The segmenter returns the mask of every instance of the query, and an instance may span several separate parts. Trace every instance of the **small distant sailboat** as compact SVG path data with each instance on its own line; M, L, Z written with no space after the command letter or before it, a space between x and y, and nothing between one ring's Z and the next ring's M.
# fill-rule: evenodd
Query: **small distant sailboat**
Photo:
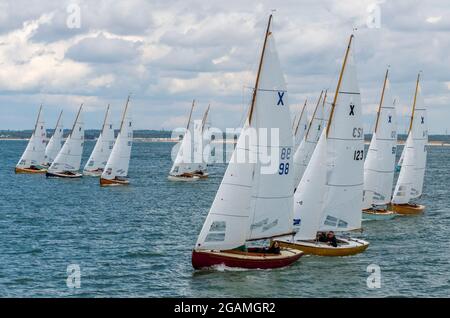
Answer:
M46 175L47 177L72 178L79 178L83 176L79 172L84 143L84 123L82 119L82 111L83 103L80 106L70 134L66 140L62 148L48 169Z
M43 119L42 118L42 106L41 104L38 114L35 125L34 130L25 150L15 168L15 173L19 174L26 173L45 173L46 170L43 164L44 162L46 142L46 131Z
M317 102L313 115L310 121L303 139L298 147L295 152L293 161L294 165L294 183L295 189L299 185L301 178L308 165L315 148L323 130L324 124L324 118L323 105L325 102L326 96L323 98L323 91L322 91ZM322 100L323 100L323 104L321 105Z
M133 129L131 113L129 107L130 95L128 97L123 114L119 133L103 172L100 178L100 186L108 186L129 185L128 174L133 138Z
M274 244L270 250L263 247L247 247L247 242L271 239L275 237L292 233L292 188L293 174L289 172L289 166L292 162L292 152L293 142L289 106L288 108L286 86L280 65L271 29L272 14L268 23L249 114L220 186L192 253L192 266L197 269L219 265L251 269L267 269L288 266L300 258L303 252L287 248L277 248ZM271 154L280 152L280 157L275 158L279 164L279 169L272 171L265 171L260 159L255 163L250 162L249 157L263 151L270 151ZM270 130L274 128L279 130L279 142L275 145L268 141L261 144L260 138L251 134L256 131L257 136L265 129ZM251 137L248 145L247 139Z
M404 156L400 172L394 192L394 196L390 205L390 209L399 214L419 214L424 211L425 206L414 203L410 200L418 199L422 194L427 155L427 151L426 147L428 140L428 134L426 113L426 109L419 82L420 80L420 72L417 78L409 130L408 137L405 145Z
M356 71L351 46L354 35L351 35L344 59L335 94L326 130L322 134L294 197L294 223L299 229L293 238L286 237L280 240L280 246L300 250L307 254L326 256L343 256L357 254L367 249L369 243L363 240L346 237L336 237L336 246L329 245L328 242L317 239L317 233L329 231L340 232L356 230L361 228L361 215L363 180L364 137L363 130L361 99L357 82ZM323 161L327 161L328 169L324 169Z
M104 170L114 145L114 131L110 113L110 105L108 105L107 108L102 128L100 135L97 140L94 148L84 168L83 173L84 175L95 176L100 176Z
M188 119L186 131L180 143L178 152L176 158L168 176L168 180L175 181L194 181L207 178L208 174L206 168L206 164L204 164L202 147L200 145L203 134L202 132L204 121L199 124L198 122L191 123L192 115L195 104L195 100L193 100ZM207 113L205 113L206 117Z
M58 118L53 134L48 143L45 149L44 166L49 167L54 160L61 149L63 140L63 130L64 132L62 117L63 112L62 110Z
M298 117L298 119L296 122L294 121L293 131L294 133L294 149L297 150L305 135L308 127L307 110L307 100L305 100L305 101Z
M394 211L387 210L387 206L390 202L394 177L397 138L396 117L395 101L391 98L388 75L389 70L386 71L374 131L364 165L364 180L363 203L363 219L370 220L381 220L392 219L395 215Z

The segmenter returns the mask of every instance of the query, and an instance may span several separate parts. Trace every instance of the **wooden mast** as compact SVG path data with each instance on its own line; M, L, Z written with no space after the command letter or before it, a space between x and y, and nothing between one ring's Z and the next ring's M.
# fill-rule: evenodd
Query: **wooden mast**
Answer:
M34 131L33 131L32 135L34 135L36 131L40 117L43 105L42 107L42 105L41 103L39 110L38 115L36 119Z
M71 132L69 136L70 137L71 137L75 128L76 122L77 122L83 106L83 103L81 103L80 107L74 122L73 125Z
M317 110L322 99L323 91L323 89L321 92L318 100L310 122L305 136L305 140L306 140L309 134L312 124L313 121L315 117Z
M413 123L415 109L416 105L416 101L418 90L419 83L420 77L420 73L422 72L419 72L417 78L415 91L413 105L412 112L411 116L409 129L408 134L411 131Z
M191 108L188 120L187 127L186 129L189 130L189 126L190 124L191 118L195 103L195 99L193 99Z
M378 122L379 124L379 119L381 111L382 103L383 105L385 89L388 77L389 67L386 71L384 81L383 87L378 110L377 115L374 132L376 133L377 132Z
M340 88L343 75L346 65L351 46L352 41L354 36L355 35L351 34L348 45L345 55L341 71L339 77L335 94L331 109L328 123L326 133L327 138L329 136L328 135L332 120L336 103Z
M203 117L202 124L202 132L204 128L206 123L207 117L209 113L210 108L210 104L209 103L207 110L206 109L205 113Z
M303 117L307 102L307 100L306 98L301 112L299 118L297 122L296 128L294 134L295 137L297 134L300 123Z
M119 133L122 129L125 118L125 114L126 115L130 99L131 95L132 94L129 94L127 100L124 111L122 117L121 126L120 124L120 129Z
M248 117L249 123L250 125L251 123L252 117L258 89L259 85L260 74L261 72L266 47L268 36L271 34L270 29L272 18L272 13L269 17L269 19L266 31L264 42L260 59L260 61L257 74L256 81L253 93L252 98L251 104Z
M110 107L110 104L108 104L104 120L102 127L102 129L101 133L103 133L104 127L105 129L106 122Z

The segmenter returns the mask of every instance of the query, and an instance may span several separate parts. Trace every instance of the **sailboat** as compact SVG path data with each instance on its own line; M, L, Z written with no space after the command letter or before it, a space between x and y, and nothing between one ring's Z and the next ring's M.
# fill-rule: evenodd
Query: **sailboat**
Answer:
M318 234L328 231L340 232L356 230L361 228L361 216L363 176L364 141L361 100L356 75L356 68L353 60L352 47L353 34L351 35L345 55L334 98L326 130L322 134L311 159L294 196L295 207L294 218L294 225L299 228L293 238L286 237L280 240L280 246L300 250L307 254L326 256L343 256L357 254L367 249L369 243L363 240L347 237L336 237L336 246L329 245L327 241L319 239ZM328 164L328 169L323 169L324 162Z
M74 178L79 178L83 176L79 172L84 143L84 123L82 119L82 111L83 103L80 106L70 134L55 159L50 166L46 174L47 177Z
M412 200L420 198L422 194L427 155L427 151L426 147L428 140L426 109L424 101L422 96L419 82L421 73L419 73L417 78L411 117L409 130L407 140L405 146L405 152L404 157L392 200L389 208L399 214L418 214L424 212L425 206L412 202Z
M133 139L133 128L131 114L129 106L130 96L128 96L124 110L120 127L120 130L115 143L100 178L100 186L106 186L129 185L128 175L129 165L131 155L131 151Z
M298 117L298 119L295 124L293 128L294 136L294 149L298 149L298 148L306 133L308 127L307 112L306 110L307 106L307 100L305 100L305 101Z
M382 220L391 219L395 216L394 212L386 209L387 204L389 204L391 199L395 165L396 149L397 139L395 102L391 97L388 77L389 69L386 71L378 110L374 130L369 148L364 164L364 179L363 202L363 219L372 220Z
M296 150L294 154L294 184L295 188L298 186L305 170L307 167L314 150L323 130L324 114L323 110L325 101L325 98L323 98L323 91L322 91L317 102L313 115L310 121L305 134L299 146ZM320 105L322 100L323 100L322 106Z
M47 145L45 149L44 164L44 166L49 167L54 160L61 149L62 145L64 128L63 127L62 116L63 112L62 110L58 118L54 132Z
M206 165L203 164L203 153L201 145L202 133L202 127L203 123L199 123L197 122L191 123L192 115L195 104L195 100L193 100L188 119L186 131L180 143L177 155L173 165L169 173L168 179L172 181L194 181L207 178L208 174L206 171Z
M192 254L192 265L196 269L220 265L251 269L267 269L288 266L300 258L303 252L287 248L277 248L275 243L270 248L250 246L252 241L269 240L281 235L286 235L293 232L292 223L292 175L289 171L289 167L292 163L292 152L293 142L286 86L280 65L271 28L272 14L268 23L250 108L243 130L238 139L237 144L213 203L201 231ZM263 151L269 152L276 161L275 169L263 165L261 160L250 160ZM279 142L272 144L271 140L261 141L261 134L274 129L279 132Z
M15 168L15 174L30 173L45 173L46 171L45 167L43 166L45 153L46 141L46 131L42 117L42 106L41 104L38 114L33 132L25 150Z
M107 108L103 124L102 129L91 154L84 168L83 173L84 175L95 176L100 176L102 173L113 148L114 142L114 131L112 122L110 114L110 105L108 105Z

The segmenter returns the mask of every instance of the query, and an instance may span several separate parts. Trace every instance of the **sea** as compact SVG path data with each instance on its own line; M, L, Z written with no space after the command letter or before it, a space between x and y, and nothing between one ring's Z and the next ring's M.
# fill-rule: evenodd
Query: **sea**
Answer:
M363 222L363 232L355 235L370 242L369 248L363 253L354 256L338 257L305 256L290 267L272 270L247 270L219 267L213 270L195 271L191 264L191 252L226 168L226 163L218 163L209 168L210 178L196 182L182 183L168 181L173 143L155 142L134 142L129 174L131 183L128 187L100 188L98 178L86 177L76 180L46 179L44 175L15 175L14 167L26 146L26 140L0 140L0 297L450 297L450 147L429 146L424 193L419 203L426 205L425 213L418 216L405 216L386 221ZM87 141L84 150L83 166L94 145L94 141Z

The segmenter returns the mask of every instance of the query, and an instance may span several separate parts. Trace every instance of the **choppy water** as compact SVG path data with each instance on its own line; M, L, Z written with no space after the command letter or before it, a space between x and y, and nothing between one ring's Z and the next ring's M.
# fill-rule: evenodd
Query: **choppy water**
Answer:
M134 143L130 172L132 186L100 189L97 178L86 177L79 180L63 180L47 179L41 175L14 175L13 168L25 147L26 141L0 141L0 296L39 297L75 296L80 297L162 297L175 296L198 297L324 297L449 296L450 264L450 197L449 193L450 147L430 147L424 194L421 202L427 205L426 214L414 217L399 217L391 221L367 222L362 237L372 243L365 253L350 257L332 258L306 256L289 268L273 270L194 272L190 264L191 251L219 184L225 168L223 164L210 168L211 176L207 181L188 183L175 183L167 181L166 177L171 165L170 151L173 144L159 143ZM69 289L66 285L66 269L69 264L79 264L81 268L81 289ZM371 263L381 266L382 284L380 289L369 289L365 283L368 276L366 269ZM93 142L87 142L84 163L93 146Z

